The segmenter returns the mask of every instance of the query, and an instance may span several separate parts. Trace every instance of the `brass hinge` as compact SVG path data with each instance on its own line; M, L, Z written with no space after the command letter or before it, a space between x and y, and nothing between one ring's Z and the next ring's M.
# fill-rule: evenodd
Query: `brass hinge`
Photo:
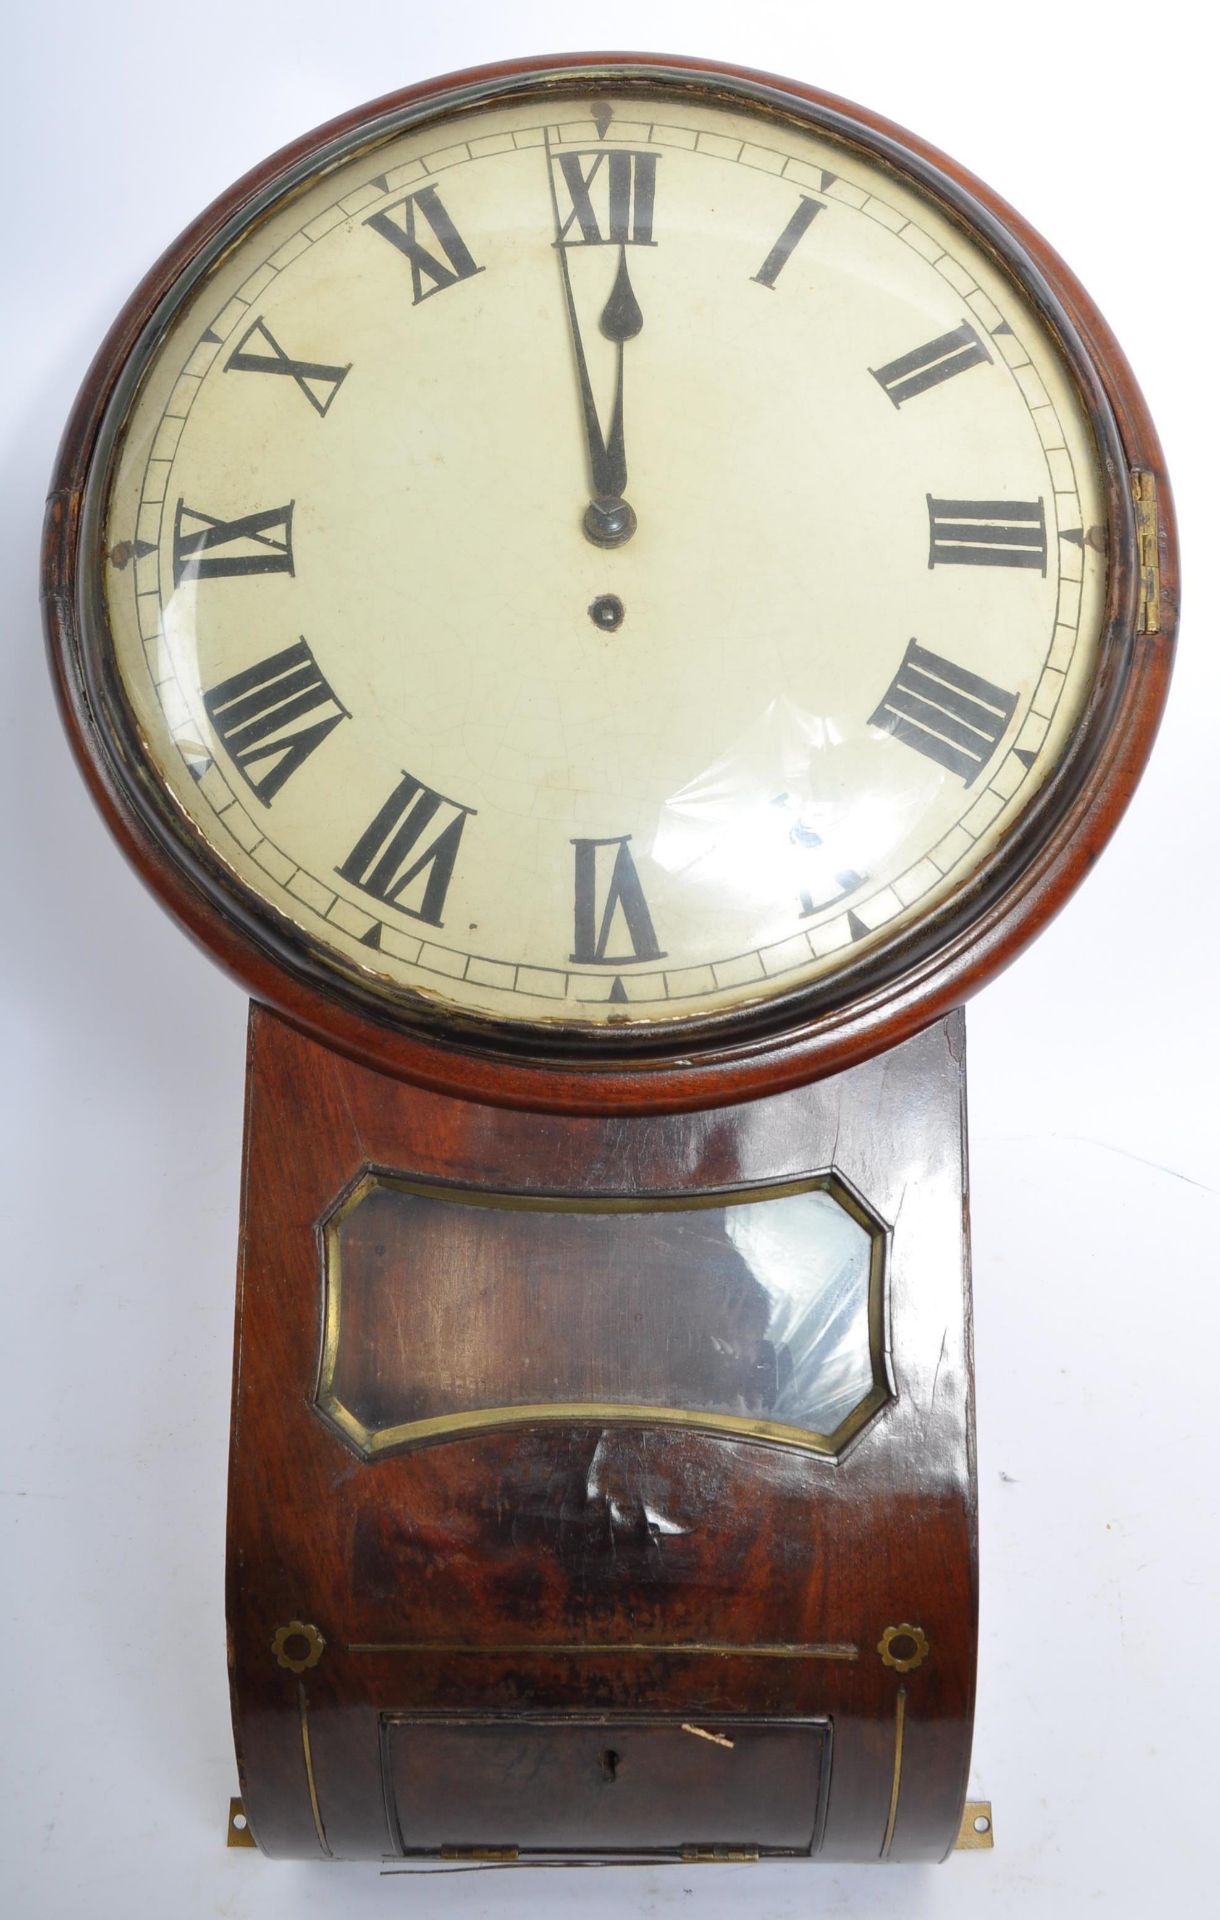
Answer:
M682 1862L691 1863L757 1862L760 1856L758 1847L718 1847L682 1846L681 1851Z
M1157 633L1160 629L1159 524L1155 475L1146 470L1135 470L1130 474L1135 512L1139 578L1138 631L1145 633Z
M515 1862L519 1857L519 1848L514 1845L499 1847L455 1846L441 1846L440 1855L442 1860L494 1862Z

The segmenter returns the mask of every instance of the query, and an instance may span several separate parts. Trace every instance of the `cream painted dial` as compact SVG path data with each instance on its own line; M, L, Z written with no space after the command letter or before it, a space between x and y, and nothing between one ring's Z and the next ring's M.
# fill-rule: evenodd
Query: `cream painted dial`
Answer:
M145 755L187 834L202 836L236 896L351 980L503 1022L655 1022L707 1016L822 981L942 907L993 862L1069 746L1097 672L1106 577L1099 458L1075 383L1050 332L991 253L914 182L834 137L738 106L610 91L471 109L356 145L266 205L181 298L130 400L105 507L104 595L117 675Z

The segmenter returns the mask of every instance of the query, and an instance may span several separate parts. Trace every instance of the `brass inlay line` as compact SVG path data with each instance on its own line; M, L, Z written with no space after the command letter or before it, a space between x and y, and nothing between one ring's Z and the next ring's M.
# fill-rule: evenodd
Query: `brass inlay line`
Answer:
M681 1850L681 1861L686 1864L703 1863L707 1864L757 1862L761 1856L758 1847L710 1847L684 1846Z
M622 1654L770 1658L792 1660L824 1659L854 1661L860 1656L858 1646L848 1643L794 1645L772 1644L743 1645L730 1643L649 1643L605 1642L553 1643L529 1642L486 1645L427 1641L417 1642L347 1643L348 1654L462 1654L485 1657L540 1655L609 1655Z
M893 1840L900 1793L905 1727L906 1687L900 1687L897 1692L893 1769L888 1817L880 1857L888 1859Z
M332 1261L322 1385L315 1404L364 1456L372 1458L414 1443L524 1425L557 1424L672 1426L734 1437L754 1438L831 1459L891 1397L888 1388L875 1385L831 1435L759 1417L672 1408L653 1403L574 1401L513 1404L435 1416L373 1430L356 1417L330 1389L337 1361L339 1296L336 1290L337 1268Z
M316 1786L308 1721L307 1697L303 1682L298 1682L298 1696L302 1749L313 1821L320 1846L328 1857L334 1856L327 1840L321 1816Z
M440 1850L440 1858L445 1861L463 1861L501 1863L511 1863L519 1860L519 1848L514 1845L501 1847L442 1846Z

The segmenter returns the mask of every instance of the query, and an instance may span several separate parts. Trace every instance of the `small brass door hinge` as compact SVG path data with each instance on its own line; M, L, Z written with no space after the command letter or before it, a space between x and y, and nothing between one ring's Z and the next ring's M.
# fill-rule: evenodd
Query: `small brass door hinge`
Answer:
M1155 475L1146 470L1133 470L1131 477L1132 492L1135 511L1139 578L1138 631L1145 633L1157 633L1160 628L1159 524Z
M682 1862L693 1863L756 1862L759 1858L759 1849L755 1847L717 1847L683 1846L681 1850Z

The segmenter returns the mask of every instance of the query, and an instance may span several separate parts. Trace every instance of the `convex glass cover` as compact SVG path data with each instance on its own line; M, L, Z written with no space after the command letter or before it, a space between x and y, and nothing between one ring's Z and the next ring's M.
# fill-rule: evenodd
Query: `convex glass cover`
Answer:
M111 410L112 462L96 485L104 662L178 840L206 860L214 885L336 974L401 999L509 1022L644 1023L697 1019L824 983L961 897L997 859L1071 746L1097 675L1107 581L1099 448L1063 349L1009 270L920 184L828 132L695 92L611 90L465 107L319 159L184 278Z

